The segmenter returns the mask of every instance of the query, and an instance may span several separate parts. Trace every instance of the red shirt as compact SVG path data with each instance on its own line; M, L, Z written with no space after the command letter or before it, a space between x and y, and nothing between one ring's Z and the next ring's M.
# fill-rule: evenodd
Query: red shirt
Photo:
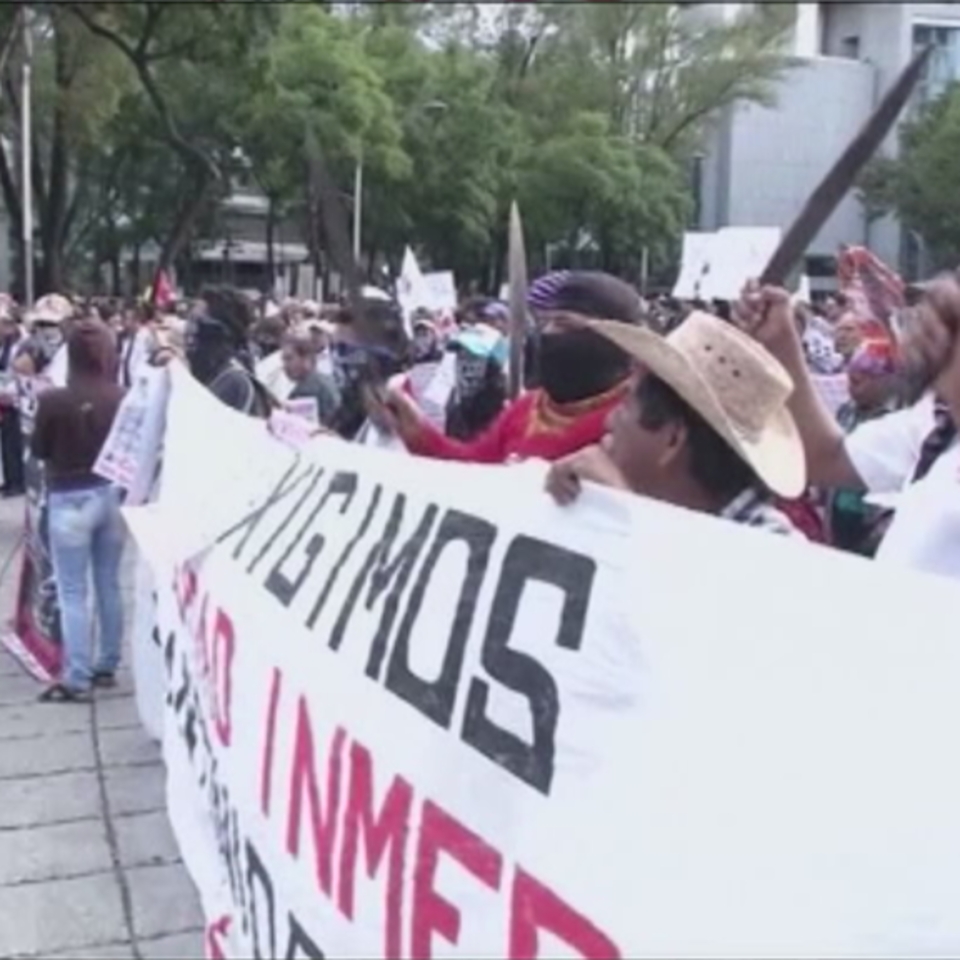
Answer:
M560 406L553 403L543 391L537 390L524 394L507 406L485 432L471 441L464 442L447 437L425 422L418 433L406 443L412 453L432 458L483 463L504 463L510 460L540 459L554 461L600 441L605 434L607 417L623 398L627 385L623 384L599 396L574 404Z

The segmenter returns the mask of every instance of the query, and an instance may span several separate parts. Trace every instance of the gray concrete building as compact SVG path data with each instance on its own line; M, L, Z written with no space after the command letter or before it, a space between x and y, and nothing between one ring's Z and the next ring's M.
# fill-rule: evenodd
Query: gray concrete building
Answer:
M937 96L949 82L960 79L960 5L945 3L856 3L835 1L797 4L793 48L796 60L777 85L774 105L735 104L721 114L707 137L702 156L695 158L693 176L698 199L695 229L714 230L724 226L787 226L812 190L913 55L920 47L933 42L936 51L904 116L925 100ZM923 238L902 229L894 217L870 222L855 194L849 194L808 249L808 273L825 286L833 272L831 261L840 243L864 244L911 278L925 270ZM714 15L730 16L738 4L713 4ZM897 151L896 130L881 149L893 156Z

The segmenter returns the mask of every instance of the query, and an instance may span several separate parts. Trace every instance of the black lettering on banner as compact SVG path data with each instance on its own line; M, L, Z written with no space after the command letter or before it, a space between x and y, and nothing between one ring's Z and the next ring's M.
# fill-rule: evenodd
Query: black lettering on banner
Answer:
M496 527L481 518L450 510L444 516L414 586L393 647L387 669L386 686L444 729L449 729L456 701L466 648L482 583L488 567L491 548L497 535ZM432 575L445 549L455 542L466 543L468 551L466 570L439 675L435 681L427 681L413 673L410 668L410 641Z
M300 960L300 958L308 958L308 960L325 960L324 954L292 913L288 913L289 938L285 955L285 960Z
M564 598L556 644L566 650L578 650L581 644L596 568L592 558L525 536L517 536L511 544L504 559L481 653L481 663L489 675L508 689L522 695L529 701L532 719L533 741L530 745L489 719L487 709L490 687L486 681L476 677L471 680L462 727L462 739L540 792L549 795L554 769L555 737L560 709L557 684L546 668L531 656L508 647L526 584L531 581L545 583L563 590Z
M355 535L351 538L337 562L333 567L323 588L306 621L307 628L312 629L325 606L336 580L358 544L366 534L379 505L382 494L382 486L377 484L373 490L367 511Z
M253 951L256 960L273 960L276 956L275 896L272 881L261 859L250 841L246 839L245 846L246 854ZM255 886L259 886L263 896L257 894Z
M357 477L355 473L338 472L332 479L327 489L301 526L296 535L271 570L265 583L266 589L276 597L285 606L289 606L303 585L326 542L326 538L318 531L311 535L305 545L306 560L301 570L293 580L288 579L280 569L303 538L331 497L342 496L344 499L339 511L342 516L350 509L357 487Z
M384 591L390 587L377 630L372 642L367 671L368 676L376 676L386 648L386 642L395 619L400 598L417 559L431 530L438 510L437 506L432 504L427 507L414 533L391 561L390 553L403 519L407 496L398 493L382 536L372 548L352 585L330 635L329 644L331 649L338 650L346 632L348 624L364 586L369 582L365 605L368 612ZM375 664L375 672L370 671Z
M250 538L268 512L293 492L312 473L313 468L309 467L293 480L288 482L299 466L301 461L300 455L297 454L291 466L280 479L274 489L261 504L219 536L216 541L217 545L223 544L235 534L245 531L233 551L232 558L237 560Z
M247 573L252 573L264 557L273 547L279 538L283 534L317 486L325 471L322 467L318 467L315 474L307 485L304 491L286 517L265 542L251 560L247 567Z

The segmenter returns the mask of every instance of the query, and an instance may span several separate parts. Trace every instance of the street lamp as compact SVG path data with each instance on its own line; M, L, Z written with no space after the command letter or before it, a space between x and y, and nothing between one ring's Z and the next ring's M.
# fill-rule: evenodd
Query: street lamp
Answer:
M359 263L361 253L362 231L363 181L363 154L361 145L355 167L354 192L353 244L354 260ZM428 113L442 113L448 109L448 104L441 100L431 100L421 105L415 106L405 114L405 118L419 112Z

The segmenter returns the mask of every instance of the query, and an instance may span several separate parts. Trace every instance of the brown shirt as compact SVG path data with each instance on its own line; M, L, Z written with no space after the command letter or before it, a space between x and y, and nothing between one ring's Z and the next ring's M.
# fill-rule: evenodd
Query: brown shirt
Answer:
M84 379L62 388L54 388L40 393L31 441L31 449L35 457L45 462L48 488L52 490L76 490L99 485L105 482L91 471L108 435L124 394L123 388L107 379L88 380Z

